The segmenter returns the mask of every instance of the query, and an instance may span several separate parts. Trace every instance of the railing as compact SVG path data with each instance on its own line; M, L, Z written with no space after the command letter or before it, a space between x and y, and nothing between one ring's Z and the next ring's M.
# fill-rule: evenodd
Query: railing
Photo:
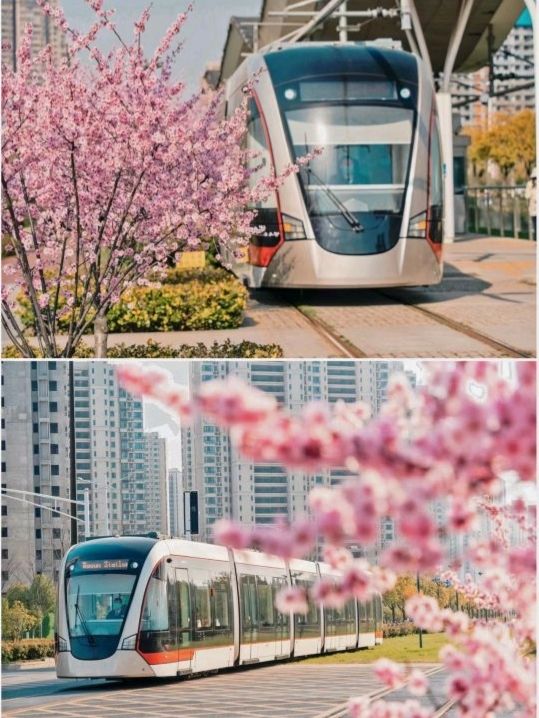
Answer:
M528 239L532 236L530 219L528 209L528 203L525 197L525 185L519 186L498 186L466 187L464 191L466 218L466 227L468 232L484 234L491 236L511 237L515 238Z

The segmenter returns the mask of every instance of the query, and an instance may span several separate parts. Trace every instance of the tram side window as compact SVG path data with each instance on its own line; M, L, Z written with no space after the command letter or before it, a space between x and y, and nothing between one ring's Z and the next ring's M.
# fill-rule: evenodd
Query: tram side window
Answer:
M233 610L230 572L224 570L218 567L209 567L208 569L190 568L189 575L194 606L193 631L192 640L212 645L227 645L233 642Z
M350 601L343 606L336 608L326 608L326 614L328 626L328 633L335 635L347 635L355 632L355 616L353 602Z
M195 615L194 628L199 630L211 628L211 609L210 598L209 573L206 571L195 569L189 572L192 584L194 597L194 607Z
M163 650L170 640L170 625L169 616L170 610L174 611L169 601L165 566L161 563L156 569L149 581L145 597L142 613L140 647L143 652L158 652Z
M271 167L271 158L265 132L265 128L257 104L251 99L248 106L249 110L249 117L247 139L247 149L254 154L248 160L248 167L253 173L250 178L250 183L253 187L261 178L269 176ZM263 202L261 206L265 206Z
M239 576L242 614L243 642L280 640L289 635L289 616L281 613L275 608L276 595L287 583L285 575L276 574L274 570L256 567L256 573L240 574Z
M430 191L429 196L430 239L436 243L441 243L443 238L442 218L443 214L443 194L442 161L439 132L435 113L433 112L431 120L431 140L429 162Z
M295 614L296 638L305 638L320 637L321 633L321 616L319 607L308 595L308 614ZM313 585L316 579L316 575L297 572L293 574L293 581L294 585L302 586L308 591Z

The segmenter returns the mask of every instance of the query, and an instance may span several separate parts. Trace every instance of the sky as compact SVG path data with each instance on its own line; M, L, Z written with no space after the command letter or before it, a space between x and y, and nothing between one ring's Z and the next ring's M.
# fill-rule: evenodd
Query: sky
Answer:
M230 17L234 15L258 16L262 0L193 0L194 8L181 34L184 44L182 52L176 61L174 78L186 83L188 90L192 92L197 90L206 65L210 61L220 60L226 38ZM176 17L188 7L188 0L154 0L151 12L151 19L146 29L144 47L148 55L152 53ZM116 8L115 24L120 36L127 39L131 39L133 24L150 4L150 0L105 0L104 5L106 9ZM62 0L62 6L70 27L85 32L94 22L95 16L84 0ZM109 50L116 46L119 42L110 31L102 31L98 45L103 50Z

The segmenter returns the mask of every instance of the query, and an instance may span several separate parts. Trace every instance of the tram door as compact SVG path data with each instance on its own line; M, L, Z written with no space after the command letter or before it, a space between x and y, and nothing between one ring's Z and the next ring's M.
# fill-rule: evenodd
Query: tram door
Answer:
M192 642L191 609L188 572L187 569L183 569L174 568L175 578L175 588L174 595L175 604L174 611L176 618L176 630L178 654L178 671L190 671L192 668L192 660L194 653Z

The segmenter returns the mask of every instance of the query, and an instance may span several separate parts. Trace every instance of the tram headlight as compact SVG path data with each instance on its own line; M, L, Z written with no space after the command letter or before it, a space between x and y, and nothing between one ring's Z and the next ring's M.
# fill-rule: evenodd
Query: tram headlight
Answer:
M135 650L136 646L137 634L135 634L125 638L122 643L122 650Z
M284 213L282 215L283 228L285 239L286 240L306 239L305 229L302 221Z
M291 101L295 100L297 96L297 92L295 88L291 87L289 87L284 90L284 96L286 100Z
M56 652L67 652L69 651L68 644L66 640L60 636L56 634L55 637L55 644Z
M408 230L408 236L416 238L426 238L427 234L428 221L427 220L427 210L416 215L410 219Z

